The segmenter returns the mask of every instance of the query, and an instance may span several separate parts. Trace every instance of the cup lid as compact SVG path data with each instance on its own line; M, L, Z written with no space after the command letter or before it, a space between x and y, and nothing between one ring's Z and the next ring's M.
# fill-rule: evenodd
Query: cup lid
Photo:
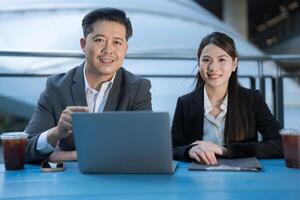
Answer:
M299 135L300 137L300 128L283 128L285 129L282 129L278 132L282 135Z
M23 139L28 137L28 134L23 132L10 132L6 133L2 133L0 136L0 137L2 140L15 139Z

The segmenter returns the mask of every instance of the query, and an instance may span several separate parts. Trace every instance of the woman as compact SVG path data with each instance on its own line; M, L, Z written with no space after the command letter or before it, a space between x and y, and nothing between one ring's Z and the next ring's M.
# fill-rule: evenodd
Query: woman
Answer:
M198 72L196 82L196 87L194 91L179 98L177 104L172 127L174 159L187 161L194 160L208 164L217 164L216 156L224 156L230 158L244 157L273 158L283 156L281 138L278 131L282 128L271 113L261 94L257 91L244 88L239 85L237 78L237 71L238 57L234 42L230 37L223 33L217 32L213 32L204 38L201 42L198 51ZM262 136L262 141L258 141L258 130Z

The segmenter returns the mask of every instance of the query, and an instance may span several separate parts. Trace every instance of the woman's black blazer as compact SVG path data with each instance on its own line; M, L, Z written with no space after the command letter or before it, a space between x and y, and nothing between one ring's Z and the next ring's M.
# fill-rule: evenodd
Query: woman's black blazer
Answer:
M279 133L281 127L270 111L262 95L256 90L247 89L243 87L239 87L239 91L242 97L241 101L247 101L247 112L249 121L249 125L254 126L253 131L247 134L244 141L236 143L232 143L226 144L229 158L246 157L254 156L260 158L274 158L283 156L281 137ZM197 140L202 140L203 134L204 101L203 87L199 89L178 98L177 104L173 121L172 128L173 155L175 160L189 160L187 153L191 146L191 144ZM231 111L234 107L229 99L225 123L225 130L228 123L234 123L232 120ZM262 140L258 142L258 131L262 136Z

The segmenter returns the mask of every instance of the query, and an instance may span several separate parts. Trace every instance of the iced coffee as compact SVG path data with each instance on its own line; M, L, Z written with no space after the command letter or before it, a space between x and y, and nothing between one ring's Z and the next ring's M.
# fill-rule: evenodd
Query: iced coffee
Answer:
M300 168L300 129L283 129L279 131L282 137L283 146L285 162L287 167L292 168Z
M25 157L25 151L27 140L27 138L28 134L21 132L13 132L9 133L5 133L1 134L1 137L3 149L3 153L5 168L7 170L15 170L24 169Z

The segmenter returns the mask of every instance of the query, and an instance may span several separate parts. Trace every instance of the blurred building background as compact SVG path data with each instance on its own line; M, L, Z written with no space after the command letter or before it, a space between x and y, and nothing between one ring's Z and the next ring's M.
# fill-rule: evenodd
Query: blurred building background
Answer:
M99 7L115 7L125 10L132 21L134 34L129 43L129 52L123 67L133 72L149 78L152 82L153 106L154 111L168 111L172 119L177 98L193 89L196 61L196 53L199 43L204 36L214 31L225 32L235 39L240 56L246 58L239 63L240 82L247 87L253 86L252 78L257 89L264 88L266 100L271 109L280 101L274 101L273 81L278 85L278 77L285 76L282 95L284 95L283 110L285 126L299 125L300 111L300 97L299 76L299 60L288 59L281 62L275 59L266 60L254 59L271 54L299 54L300 48L298 44L300 27L296 25L300 22L299 1L285 0L262 1L256 0L125 0L67 0L63 1L47 0L12 0L0 2L0 132L16 130L22 130L33 112L39 95L44 88L46 77L50 74L64 72L83 62L83 57L80 51L79 40L82 35L81 26L81 19L89 11ZM272 77L265 81L262 88L262 76Z
M251 0L196 0L199 4L208 10L231 27L240 33L253 44L267 54L300 54L300 50L299 46L300 42L300 0L273 0L269 1ZM282 62L281 66L289 72L300 72L299 62Z

